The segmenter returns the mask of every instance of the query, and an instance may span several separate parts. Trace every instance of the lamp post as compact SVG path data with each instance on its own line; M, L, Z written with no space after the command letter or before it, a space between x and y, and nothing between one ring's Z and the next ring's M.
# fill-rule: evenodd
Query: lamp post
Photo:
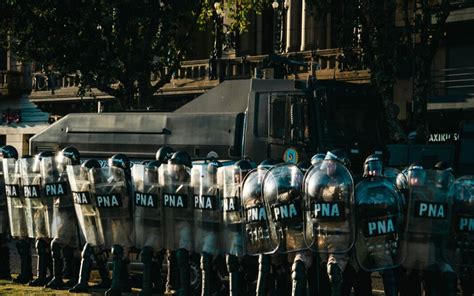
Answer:
M222 36L223 18L225 14L220 2L214 2L213 19L213 35L214 39L213 48L210 59L209 64L209 79L213 80L218 79L221 73L220 72L219 62L222 56Z
M284 16L289 6L288 0L276 0L272 2L272 7L274 10L274 54L278 54L283 52L284 20Z

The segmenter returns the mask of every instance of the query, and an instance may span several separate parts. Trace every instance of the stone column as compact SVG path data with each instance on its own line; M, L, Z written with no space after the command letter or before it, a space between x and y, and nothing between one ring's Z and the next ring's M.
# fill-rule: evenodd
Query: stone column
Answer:
M303 0L285 0L288 4L287 12L286 25L286 52L292 52L300 50L301 26L301 21L302 9L301 5Z
M302 0L302 6L301 29L301 45L300 50L302 51L311 50L316 48L316 26L315 15L314 11L310 10L306 2L306 0Z

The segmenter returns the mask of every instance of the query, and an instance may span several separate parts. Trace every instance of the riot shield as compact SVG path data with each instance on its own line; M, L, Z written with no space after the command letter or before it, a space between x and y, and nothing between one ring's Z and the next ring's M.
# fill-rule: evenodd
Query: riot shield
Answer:
M222 213L221 246L223 253L238 256L243 256L245 253L243 237L243 228L241 210L240 185L243 179L243 173L239 167L231 165L219 168L219 172L220 188L222 188Z
M151 247L156 251L161 250L163 246L162 208L159 204L158 200L161 193L161 187L159 183L159 175L157 167L148 167L137 164L132 167L132 174L134 185L134 194L133 198L134 202L134 223L135 247L140 248L147 246Z
M449 192L449 200L451 204L451 224L449 238L445 252L445 257L450 264L459 267L474 267L474 176L463 176L455 181Z
M7 233L8 233L9 227L8 211L7 202L7 198L5 192L5 182L3 170L3 162L0 162L0 234Z
M193 191L194 226L194 251L198 253L205 253L214 255L218 254L220 249L219 242L219 230L221 217L220 204L220 194L217 179L217 170L210 169L207 163L201 164L194 164L191 173L191 183Z
M365 270L370 272L388 269L399 266L404 258L405 250L403 211L403 207L401 194L397 189L394 183L385 178L380 177L366 178L357 185L355 190L357 233L356 238L356 257L360 267Z
M343 164L337 161L331 160L325 160L315 165L310 171L307 171L304 182L304 189L306 210L305 215L305 240L308 247L320 253L344 253L348 252L354 243L355 239L354 219L353 210L353 182L351 174Z
M31 238L51 238L51 230L53 209L53 199L50 197L46 197L42 192L41 176L39 171L39 167L34 167L34 158L22 158L19 160L20 164L20 169L22 181L23 192L26 203L26 219L28 231L28 236Z
M69 165L67 168L67 173L71 191L73 197L76 214L82 233L87 243L91 244L93 246L100 246L104 245L104 233L100 217L100 213L92 196L90 190L89 173L89 169L78 165Z
M3 159L3 167L5 186L5 193L7 200L9 223L11 236L17 238L24 238L28 237L28 231L26 223L26 202L21 191L21 176L19 166L19 161L12 158L7 159Z
M267 220L267 212L264 203L262 192L262 184L264 176L268 170L260 167L249 172L242 183L242 191L241 195L242 209L242 220L244 227L244 241L246 254L250 255L269 254L274 250L270 236Z
M285 253L302 250L307 248L304 239L304 216L303 212L304 204L304 197L302 191L303 177L303 173L295 164L281 164L271 168L265 176L263 183L263 196L269 218L268 221L270 237L272 242L274 251Z
M397 168L386 167L385 169L384 167L383 174L385 178L386 178L393 183L396 184L397 177L400 173L400 170L396 169Z
M162 188L161 199L163 210L164 232L164 247L169 250L185 249L189 251L193 251L193 240L192 231L193 213L191 201L190 178L190 171L185 165L171 164L162 164L159 169L160 184L163 184Z
M105 247L110 247L116 244L120 245L125 248L133 246L133 222L131 218L131 202L124 171L116 167L106 167L104 168L93 168L89 170L89 177L92 195L100 215L104 237L104 243Z
M402 265L409 269L423 270L437 263L442 258L443 250L447 237L449 224L448 213L448 189L453 182L454 178L451 173L444 171L439 171L418 169L410 170L407 178L409 187L409 197L407 221L407 253L405 262Z
M76 228L77 222L72 196L70 190L66 171L64 166L57 163L53 157L43 157L40 162L40 171L44 198L53 200L53 218L51 228L51 234L53 238L57 238L62 243L69 246L78 245Z

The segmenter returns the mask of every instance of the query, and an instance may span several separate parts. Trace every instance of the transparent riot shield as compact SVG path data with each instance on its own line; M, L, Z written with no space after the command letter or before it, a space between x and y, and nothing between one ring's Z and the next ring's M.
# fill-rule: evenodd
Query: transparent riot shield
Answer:
M162 164L159 168L160 185L162 184L161 200L163 209L164 233L164 247L169 250L185 249L189 251L193 251L193 235L192 231L193 215L193 206L191 201L190 178L190 171L185 165L171 164Z
M270 235L274 250L283 253L292 252L302 250L307 248L304 240L304 216L303 212L304 204L304 197L302 191L303 177L303 173L295 164L281 164L271 168L265 176L263 183L263 196L267 211L270 219L267 220L269 225Z
M0 215L0 234L7 233L8 233L9 229L8 209L7 204L7 199L4 188L5 188L5 182L3 170L3 162L0 162Z
M51 228L51 232L52 238L56 238L62 243L68 246L75 246L78 242L77 229L76 231L77 222L72 195L71 193L66 171L65 166L58 163L57 164L54 157L43 157L40 162L40 170L43 190L43 194L46 199L52 199L53 203L53 216Z
M403 265L409 269L423 270L439 262L444 252L442 250L447 239L449 223L448 214L448 189L455 180L451 173L444 171L440 171L416 169L410 170L407 179L409 187L409 197L407 221L407 252L406 259Z
M194 251L200 253L205 253L214 255L218 254L220 250L219 239L219 232L221 216L220 203L220 192L217 180L217 170L209 169L208 163L194 164L191 173L191 183L193 191L194 226Z
M28 231L26 223L26 203L21 190L21 176L20 172L19 161L12 158L7 159L3 159L3 167L5 186L5 193L7 201L10 230L12 237L17 238L24 238L28 237Z
M305 217L305 239L307 246L311 249L320 253L344 253L348 252L354 243L355 239L353 200L353 182L351 174L343 164L337 161L331 160L325 160L315 165L310 171L307 171L304 182L304 189L306 210Z
M81 230L86 242L94 246L100 246L104 245L104 233L100 217L100 213L92 196L90 190L89 173L89 169L78 165L69 165L67 168L67 173L71 191L73 197L76 214Z
M356 250L356 257L360 267L365 270L370 272L388 269L399 266L404 258L406 244L404 238L404 231L403 206L401 194L397 189L394 183L385 178L377 177L365 179L358 184L355 189L356 211L356 227L357 231L355 248Z
M449 193L449 199L451 206L451 224L449 237L445 251L445 257L447 261L454 266L461 267L474 267L474 176L464 176L456 180L452 186Z
M240 185L243 179L243 173L239 167L231 165L219 168L219 172L220 188L222 188L222 214L221 241L222 242L221 246L223 253L238 256L242 256L245 254L244 243L244 232L241 213L241 204Z
M126 248L133 246L133 222L131 216L131 202L124 172L122 169L115 167L106 167L104 168L93 168L89 170L89 177L91 188L91 192L97 208L99 212L104 236L104 243L105 247L110 247L116 243Z
M28 231L28 236L31 238L51 238L51 231L53 208L53 198L44 196L42 192L42 182L39 167L34 166L35 160L32 158L22 158L19 160L20 164L20 168L23 192L26 203L26 219Z
M262 191L262 184L264 176L268 171L267 169L261 168L250 171L244 179L242 185L241 201L242 203L242 219L244 230L244 239L246 254L251 255L268 254L273 252L274 248L270 236L267 220L267 212L264 203Z
M397 177L400 173L400 170L396 169L397 168L386 167L385 169L384 167L383 174L385 178L386 178L393 183L396 184Z
M135 247L140 248L147 246L151 247L156 251L163 249L163 239L162 208L159 204L159 199L161 192L161 187L159 181L159 176L158 167L151 168L137 164L132 167L132 174L134 185L134 194L133 198L134 202L134 221Z

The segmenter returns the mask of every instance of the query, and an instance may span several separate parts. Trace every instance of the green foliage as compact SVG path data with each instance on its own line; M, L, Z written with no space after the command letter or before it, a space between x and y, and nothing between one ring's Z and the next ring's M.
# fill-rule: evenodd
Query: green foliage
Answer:
M150 0L116 0L112 1L98 0L89 1L71 0L45 0L40 2L23 0L9 0L0 3L1 18L0 23L0 30L4 36L10 35L10 48L24 61L34 62L46 71L53 71L65 74L79 72L83 87L96 87L118 98L122 107L143 108L156 90L166 83L185 55L189 44L187 33L195 22L194 13L199 8L194 0L173 1L169 0L154 1ZM151 80L152 74L159 78L156 82Z

